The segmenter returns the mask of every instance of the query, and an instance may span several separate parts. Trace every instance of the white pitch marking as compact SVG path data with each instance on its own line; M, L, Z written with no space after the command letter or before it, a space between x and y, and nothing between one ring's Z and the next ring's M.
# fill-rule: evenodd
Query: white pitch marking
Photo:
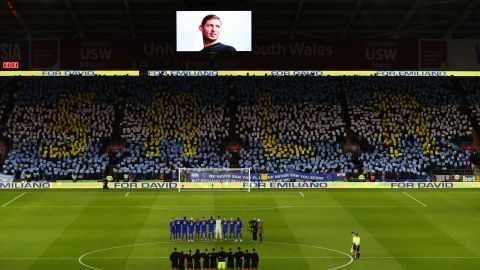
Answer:
M200 196L196 195L190 196L184 195L186 196L176 195L143 195L145 196L139 195L131 195L128 197L143 198L169 198L176 197L197 198L204 198L207 196ZM258 196L247 195L242 197L253 198L296 198L299 196L295 195L293 196L291 195L265 196L260 195ZM221 196L213 196L216 198L236 198L239 196L232 196L225 195Z
M275 207L242 207L244 208L238 207L215 207L215 209L229 210L233 209L234 210L253 211L258 210L271 210L288 208L291 206L279 206ZM185 207L179 208L169 207L165 207L145 206L138 206L139 208L143 208L159 210L182 210L186 209L199 210L208 210L206 211L212 210L212 206L204 206L207 208L199 208Z
M302 197L305 197L303 193L301 192L299 192Z
M87 256L89 255L105 251L129 247L140 246L150 245L163 244L178 244L175 242L148 242L150 243L145 243L133 244L117 246L96 250L86 253L82 255L78 258L78 262L82 265L88 268L95 270L103 270L102 268L98 268L87 264L83 262L84 259L97 258L93 256L89 257ZM264 244L271 244L284 245L304 247L317 249L321 249L330 251L338 253L346 256L342 259L347 259L350 261L339 266L327 269L328 270L332 270L339 269L345 267L349 265L353 262L353 257L347 253L337 250L319 246L307 245L290 243L274 242L264 242Z
M3 257L5 258L0 257L0 260L70 260L77 259L79 258L69 257L38 257L40 258L32 257Z
M380 260L385 259L460 259L480 259L480 256L457 256L443 257L433 256L413 257L409 257L381 256L363 256L362 259L376 259ZM260 258L264 259L344 259L347 257L335 256L268 256ZM40 258L32 257L0 257L0 260L78 260L78 257L38 257ZM170 257L154 256L137 256L139 257L131 256L130 257L124 256L125 257L119 256L112 257L104 256L94 256L90 257L87 257L87 259L166 259Z
M129 193L128 191L125 195L125 198L128 197Z
M18 198L25 194L27 192L23 192L23 193L17 196L11 200L1 206L2 208L6 206L17 199Z
M265 259L344 259L347 257L333 256L304 256L306 257L298 256L299 257L291 256L281 256L265 257L263 256L260 258ZM95 256L91 257L86 257L89 259L166 259L170 257L154 256L141 256L137 257L133 256L132 257L118 256L113 257L103 256Z
M174 207L156 206L128 205L32 205L16 206L12 205L7 207L14 208L141 208L150 209L173 210L180 210L184 209L199 210L211 210L213 206L209 205L203 206L178 206ZM240 209L251 210L274 209L301 208L422 208L425 206L416 206L382 205L356 205L358 206L353 205L349 206L339 205L287 205L283 206L278 206L250 207L246 206L242 207L236 206L231 206L215 207L216 209L220 209L224 210L231 209L242 210ZM131 196L127 197L130 198Z
M415 198L409 194L405 192L402 193L416 201L425 207L429 207L427 205Z
M265 257L263 256L260 258L265 259L344 259L347 257L333 256L306 256L304 257L300 256L294 257L296 256L281 256ZM153 256L149 256L129 257L116 256L114 257L94 256L92 257L87 257L87 259L166 259L170 257Z
M434 259L480 259L480 257L478 256L463 256L441 257L432 256L416 257L405 257L399 256L401 257L387 256L383 257L367 256L363 256L365 257L361 257L361 259L371 259L373 260L378 259L378 260L387 259ZM285 257L279 256L277 257L262 257L262 259L345 259L345 257L335 256L309 256L301 257L303 256L293 257Z

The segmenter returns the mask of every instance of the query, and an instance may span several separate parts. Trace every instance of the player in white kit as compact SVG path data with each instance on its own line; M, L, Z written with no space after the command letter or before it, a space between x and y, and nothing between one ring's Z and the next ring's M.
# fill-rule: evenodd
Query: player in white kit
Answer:
M221 239L219 240L221 241L222 239L222 225L221 223L222 221L219 215L216 220L215 229L215 240Z

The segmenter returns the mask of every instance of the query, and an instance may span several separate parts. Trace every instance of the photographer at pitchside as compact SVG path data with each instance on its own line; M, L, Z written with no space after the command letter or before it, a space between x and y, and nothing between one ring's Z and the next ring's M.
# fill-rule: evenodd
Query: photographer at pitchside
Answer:
M256 218L253 218L253 219L249 221L250 230L252 234L252 238L254 242L257 242L258 228L258 222Z

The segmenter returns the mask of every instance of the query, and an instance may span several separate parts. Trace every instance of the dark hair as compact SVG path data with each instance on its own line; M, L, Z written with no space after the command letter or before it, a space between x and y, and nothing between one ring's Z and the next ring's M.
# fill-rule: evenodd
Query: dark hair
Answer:
M201 26L202 24L202 26L205 25L206 22L211 19L217 19L221 21L219 17L217 15L212 14L205 16L202 20Z

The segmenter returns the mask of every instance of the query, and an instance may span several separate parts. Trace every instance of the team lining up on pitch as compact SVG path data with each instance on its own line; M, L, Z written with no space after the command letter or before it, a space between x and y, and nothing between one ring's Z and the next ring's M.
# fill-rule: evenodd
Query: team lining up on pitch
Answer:
M216 240L217 241L243 241L242 235L243 223L239 216L235 221L232 217L229 221L225 216L222 221L219 215L215 220L212 215L208 220L204 217L195 219L192 217L188 220L185 215L182 220L178 216L176 219L172 218L169 223L170 229L170 241L187 241L187 242ZM186 261L186 269L243 269L254 270L258 269L259 256L254 248L250 254L247 249L243 252L240 247L234 254L230 247L227 253L222 248L217 253L214 248L209 252L207 248L202 254L198 248L193 255L190 249L186 255L183 251L177 252L176 247L170 255L170 259L173 270L184 270ZM260 241L263 242L263 222L259 219L255 218L249 221L249 229L252 233L253 242L257 242L257 234L260 227Z
M177 248L174 249L169 258L171 262L172 270L197 269L227 269L231 270L235 269L240 270L240 269L249 270L258 270L259 256L254 248L250 254L248 250L242 251L239 246L236 252L234 252L229 248L227 252L221 246L220 251L216 252L214 247L209 253L208 249L201 253L198 248L194 254L190 249L187 254L182 251L177 251ZM186 263L186 269L185 266L185 261Z
M170 241L186 241L191 242L195 241L220 240L226 241L228 240L243 241L242 236L243 221L238 217L235 221L232 217L228 221L226 217L222 220L219 215L216 220L212 216L207 220L204 216L200 221L199 217L194 220L193 216L189 221L185 216L182 221L178 216L176 219L172 218L169 223L170 227Z

